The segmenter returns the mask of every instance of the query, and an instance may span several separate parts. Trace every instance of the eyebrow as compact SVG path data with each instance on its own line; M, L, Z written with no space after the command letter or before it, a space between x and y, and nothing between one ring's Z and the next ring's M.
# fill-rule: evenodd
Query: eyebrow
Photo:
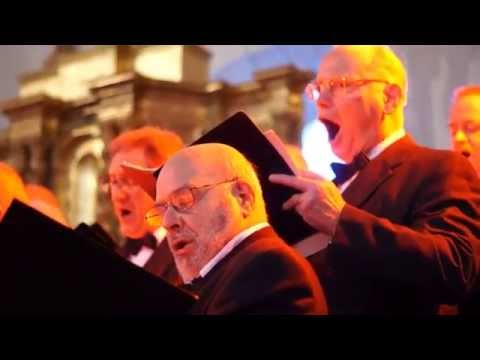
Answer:
M480 118L470 117L463 117L458 119L460 119L460 121L456 121L456 123L463 123L461 124L468 123L478 123L480 122Z
M186 183L176 188L170 192L167 196L167 198L172 194L179 190L184 188L187 187L192 187L193 185L189 182ZM160 203L155 199L154 206L155 206Z

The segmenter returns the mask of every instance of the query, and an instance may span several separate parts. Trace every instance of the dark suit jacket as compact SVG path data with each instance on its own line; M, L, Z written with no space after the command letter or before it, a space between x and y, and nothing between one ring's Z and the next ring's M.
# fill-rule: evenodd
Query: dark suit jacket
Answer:
M473 169L464 157L449 151L433 150L416 145L410 137L406 136L388 148L364 168L343 194L347 204L341 214L332 245L309 258L316 270L326 294L330 312L336 314L342 313L353 314L431 314L437 312L439 304L457 304L463 301L471 287L478 268L478 261L475 257L480 237L480 183Z
M326 314L326 305L324 295L313 270L308 262L287 245L276 235L272 228L268 227L253 234L242 242L223 259L202 279L195 286L200 296L200 300L192 308L191 314Z
M172 284L177 286L182 284L182 282L175 265L173 257L168 246L167 240L165 238L154 251L143 267L144 270L171 283ZM127 259L131 253L131 249L127 246L117 249L117 253L124 258ZM150 240L157 242L153 235L149 234Z

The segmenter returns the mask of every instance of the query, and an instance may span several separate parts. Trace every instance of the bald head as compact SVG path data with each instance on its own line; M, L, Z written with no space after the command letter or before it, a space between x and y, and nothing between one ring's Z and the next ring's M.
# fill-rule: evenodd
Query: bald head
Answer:
M200 186L204 184L208 184L220 182L229 179L238 178L245 182L251 187L256 199L258 199L260 207L264 207L261 187L253 167L241 153L232 147L222 144L212 143L188 147L175 154L164 166L159 176L157 183L157 199L159 194L163 195L175 190L175 187L181 187L187 185ZM173 184L173 187L167 185Z
M478 119L479 122L480 120L479 116L480 112L480 85L468 85L470 86L465 86L455 89L451 104L450 111L450 117L454 117L460 113L463 115L462 116L466 113L465 117L472 117Z
M318 117L328 131L330 144L334 153L346 162L350 162L361 152L367 153L378 144L394 133L404 128L404 116L403 112L406 102L407 79L405 70L401 62L389 47L374 45L346 45L334 47L321 61L315 83L309 85L310 92L317 105Z
M167 240L179 272L185 283L199 276L200 270L230 241L238 234L249 227L267 221L265 206L259 182L252 165L236 150L231 147L220 144L204 144L183 149L167 161L159 175L156 188L156 208L159 212L157 217L163 221L163 226L167 231Z
M0 220L2 219L6 211L14 198L22 201L28 204L28 199L23 181L14 168L3 162L0 162Z

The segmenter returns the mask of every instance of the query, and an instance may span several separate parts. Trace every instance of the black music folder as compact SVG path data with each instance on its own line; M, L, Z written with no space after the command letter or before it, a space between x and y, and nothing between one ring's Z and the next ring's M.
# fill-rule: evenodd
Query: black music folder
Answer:
M2 296L0 296L0 316L149 316L179 314L186 314L196 300L196 296L172 285L121 258L105 245L89 237L87 232L77 231L67 228L19 201L14 200L0 225L0 236L3 246L3 258L0 262L0 276L2 287Z
M103 228L100 224L96 223L89 225L82 222L73 230L79 235L91 240L95 240L106 248L113 251L118 247L115 242L110 236Z
M300 215L293 210L283 211L282 204L298 191L287 187L271 183L267 178L272 174L276 173L290 175L294 175L294 172L272 144L262 132L244 112L238 112L198 139L191 145L209 143L222 143L233 147L243 154L254 166L260 181L269 217L269 221L280 237L290 244L294 244L313 234L318 232L307 224Z
M301 216L292 209L287 211L282 210L282 204L298 191L289 187L271 183L268 179L269 175L276 173L294 175L294 171L289 165L285 159L272 143L244 112L238 112L205 134L190 145L209 143L222 143L234 147L246 157L255 167L262 187L270 223L279 235L288 243L292 245L316 233L315 229L305 222ZM155 198L155 181L162 168L143 168L135 164L125 163L124 168L134 180L139 185L153 198Z
M238 112L208 132L190 145L209 143L222 143L233 147L243 154L255 167L262 187L270 223L280 237L290 244L294 244L313 234L318 232L304 221L302 217L293 210L283 211L282 204L298 191L287 187L271 183L268 179L269 175L276 173L294 175L294 172L277 150L262 132L244 112ZM158 176L161 168L155 171L154 176Z

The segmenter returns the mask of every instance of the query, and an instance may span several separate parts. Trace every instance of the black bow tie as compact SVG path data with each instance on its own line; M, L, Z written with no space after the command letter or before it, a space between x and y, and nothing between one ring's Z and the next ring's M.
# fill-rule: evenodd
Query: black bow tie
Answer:
M367 165L369 161L368 157L362 152L356 156L352 162L348 164L336 163L332 163L331 167L334 172L336 176L333 181L335 185L340 186L350 179L353 176Z
M202 283L203 278L199 277L198 277L194 279L188 284L183 284L182 287L187 290L194 293L198 293L199 292L203 282Z
M149 234L144 237L140 239L127 239L126 248L128 249L128 253L133 255L137 255L143 247L147 247L153 250L155 249L157 244L156 240L154 236L150 234Z

